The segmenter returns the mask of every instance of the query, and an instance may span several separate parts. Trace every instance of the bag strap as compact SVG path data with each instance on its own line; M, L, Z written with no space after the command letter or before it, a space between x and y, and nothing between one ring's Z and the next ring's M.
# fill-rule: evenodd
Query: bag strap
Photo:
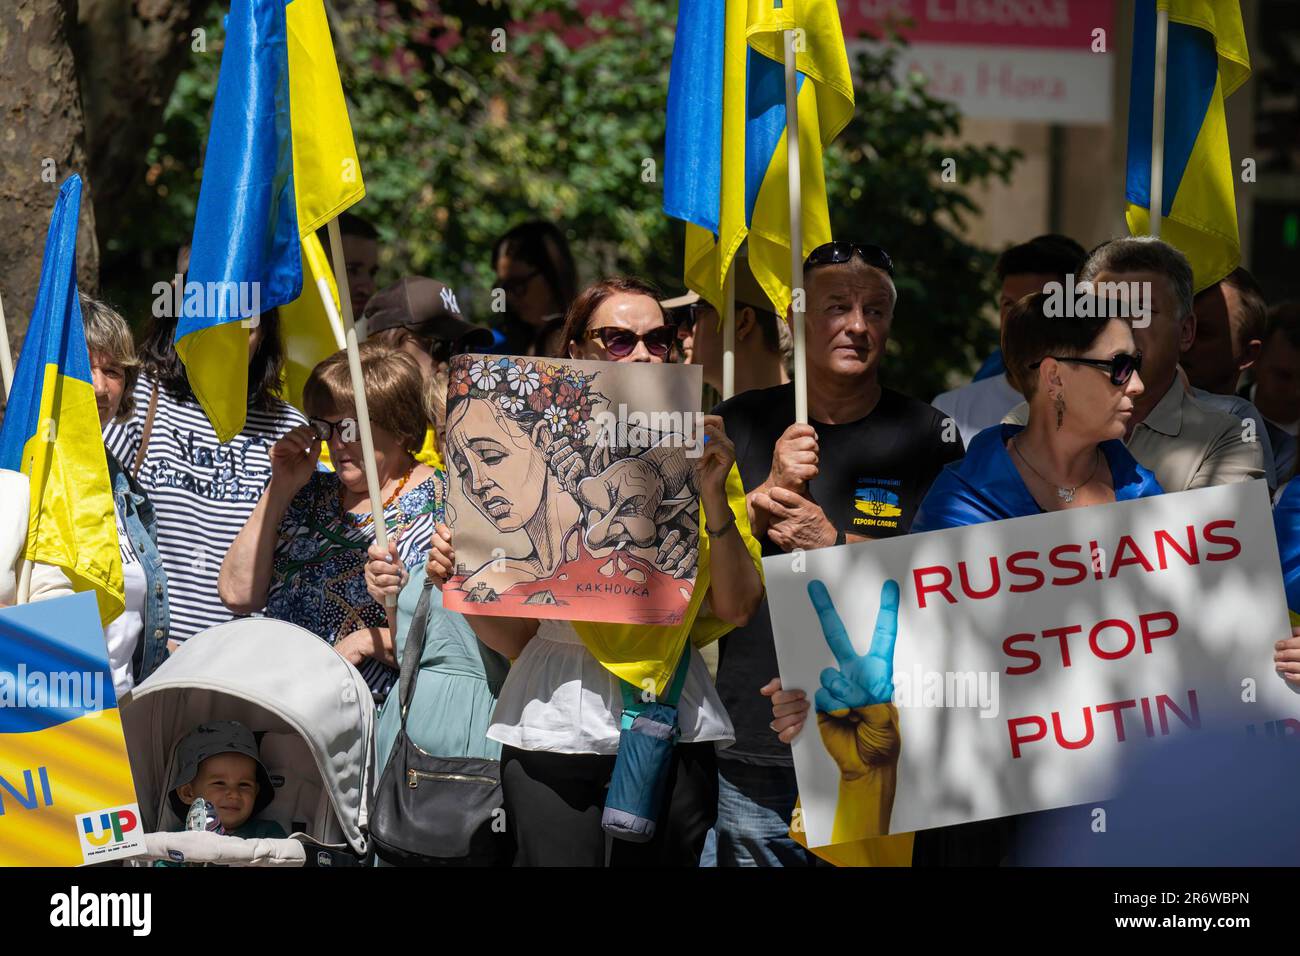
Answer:
M137 478L145 457L156 413L158 400L158 394L161 384L154 382L142 430L141 442L131 468L131 478Z
M648 704L657 702L675 709L678 705L689 667L690 656L693 650L689 640L684 648L673 677L661 701L644 701L642 695L643 689L635 686L625 680L620 679L620 688L622 693L623 703L621 726L625 729L630 728L632 722Z
M399 682L399 696L402 733L405 733L407 714L414 691L421 657L424 649L428 614L431 601L432 580L426 577L418 602L411 621L403 648Z

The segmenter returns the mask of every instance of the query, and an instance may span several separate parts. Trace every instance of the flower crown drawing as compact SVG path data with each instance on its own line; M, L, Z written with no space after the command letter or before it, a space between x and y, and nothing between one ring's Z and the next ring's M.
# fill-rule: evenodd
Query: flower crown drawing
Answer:
M585 442L592 413L592 401L602 401L605 397L591 388L597 373L586 374L579 370L535 358L497 357L476 358L462 354L451 359L448 411L461 399L474 398L490 401L527 430L531 430L539 421L545 423L554 437L567 436L574 445Z

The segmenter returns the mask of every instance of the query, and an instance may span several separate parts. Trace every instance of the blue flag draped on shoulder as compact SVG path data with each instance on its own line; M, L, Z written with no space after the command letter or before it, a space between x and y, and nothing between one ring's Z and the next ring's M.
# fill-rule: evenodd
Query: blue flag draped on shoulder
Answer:
M783 30L801 30L796 50L796 79L799 113L804 255L831 238L823 166L823 150L845 126L853 114L853 90L838 12L834 0L681 0L670 77L667 117L664 212L686 222L685 284L722 310L726 272L745 237L750 237L750 265L777 312L783 315L791 299Z
M82 182L76 173L63 182L50 221L36 301L15 373L0 437L0 467L26 474L31 485L25 560L59 566L67 575L76 591L94 590L102 623L107 623L123 612L124 588L113 501L76 284L76 245Z
M176 349L186 367L190 385L222 442L242 432L247 411L249 319L294 300L301 294L303 275L294 187L286 14L283 0L232 0L205 160L183 310L176 332Z
M1250 65L1240 7L1236 0L1138 0L1135 10L1127 157L1126 218L1131 234L1142 235L1150 232L1152 137L1157 7L1169 11L1166 81L1161 238L1182 251L1193 265L1195 291L1202 291L1228 274L1240 264L1240 243L1234 193L1234 172L1229 147L1224 101L1250 77Z

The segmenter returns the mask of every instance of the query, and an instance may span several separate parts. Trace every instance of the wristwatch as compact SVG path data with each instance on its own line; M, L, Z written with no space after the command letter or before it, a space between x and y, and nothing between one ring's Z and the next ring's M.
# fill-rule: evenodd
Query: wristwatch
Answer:
M837 531L834 543L835 546L846 544L846 533L842 530L837 530Z

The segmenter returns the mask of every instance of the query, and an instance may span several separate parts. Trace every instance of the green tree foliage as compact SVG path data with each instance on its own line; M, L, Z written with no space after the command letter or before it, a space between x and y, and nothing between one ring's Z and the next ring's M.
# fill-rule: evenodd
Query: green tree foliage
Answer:
M444 0L437 16L428 0L336 0L331 6L335 40L368 193L354 211L377 225L383 241L381 284L410 273L435 276L454 285L474 317L490 322L490 251L497 236L525 218L547 218L565 226L584 281L615 271L646 275L673 292L681 289L683 226L662 215L664 120L676 9L653 0L628 0L617 16L580 17L568 0ZM855 118L826 155L833 234L883 245L897 260L900 301L886 377L905 390L926 398L944 387L950 371L967 371L996 341L990 322L992 253L964 239L964 222L976 211L968 187L1011 174L1015 151L959 143L960 117L954 106L927 96L918 78L895 80L896 45L876 43L857 57ZM152 146L138 204L142 217L124 227L109 253L120 269L106 272L108 283L129 277L135 291L171 273L176 246L188 240L198 193L200 157L219 64L221 3L209 15L208 47L183 74ZM940 181L943 158L956 160L957 183ZM131 259L153 270L147 282L125 268Z

